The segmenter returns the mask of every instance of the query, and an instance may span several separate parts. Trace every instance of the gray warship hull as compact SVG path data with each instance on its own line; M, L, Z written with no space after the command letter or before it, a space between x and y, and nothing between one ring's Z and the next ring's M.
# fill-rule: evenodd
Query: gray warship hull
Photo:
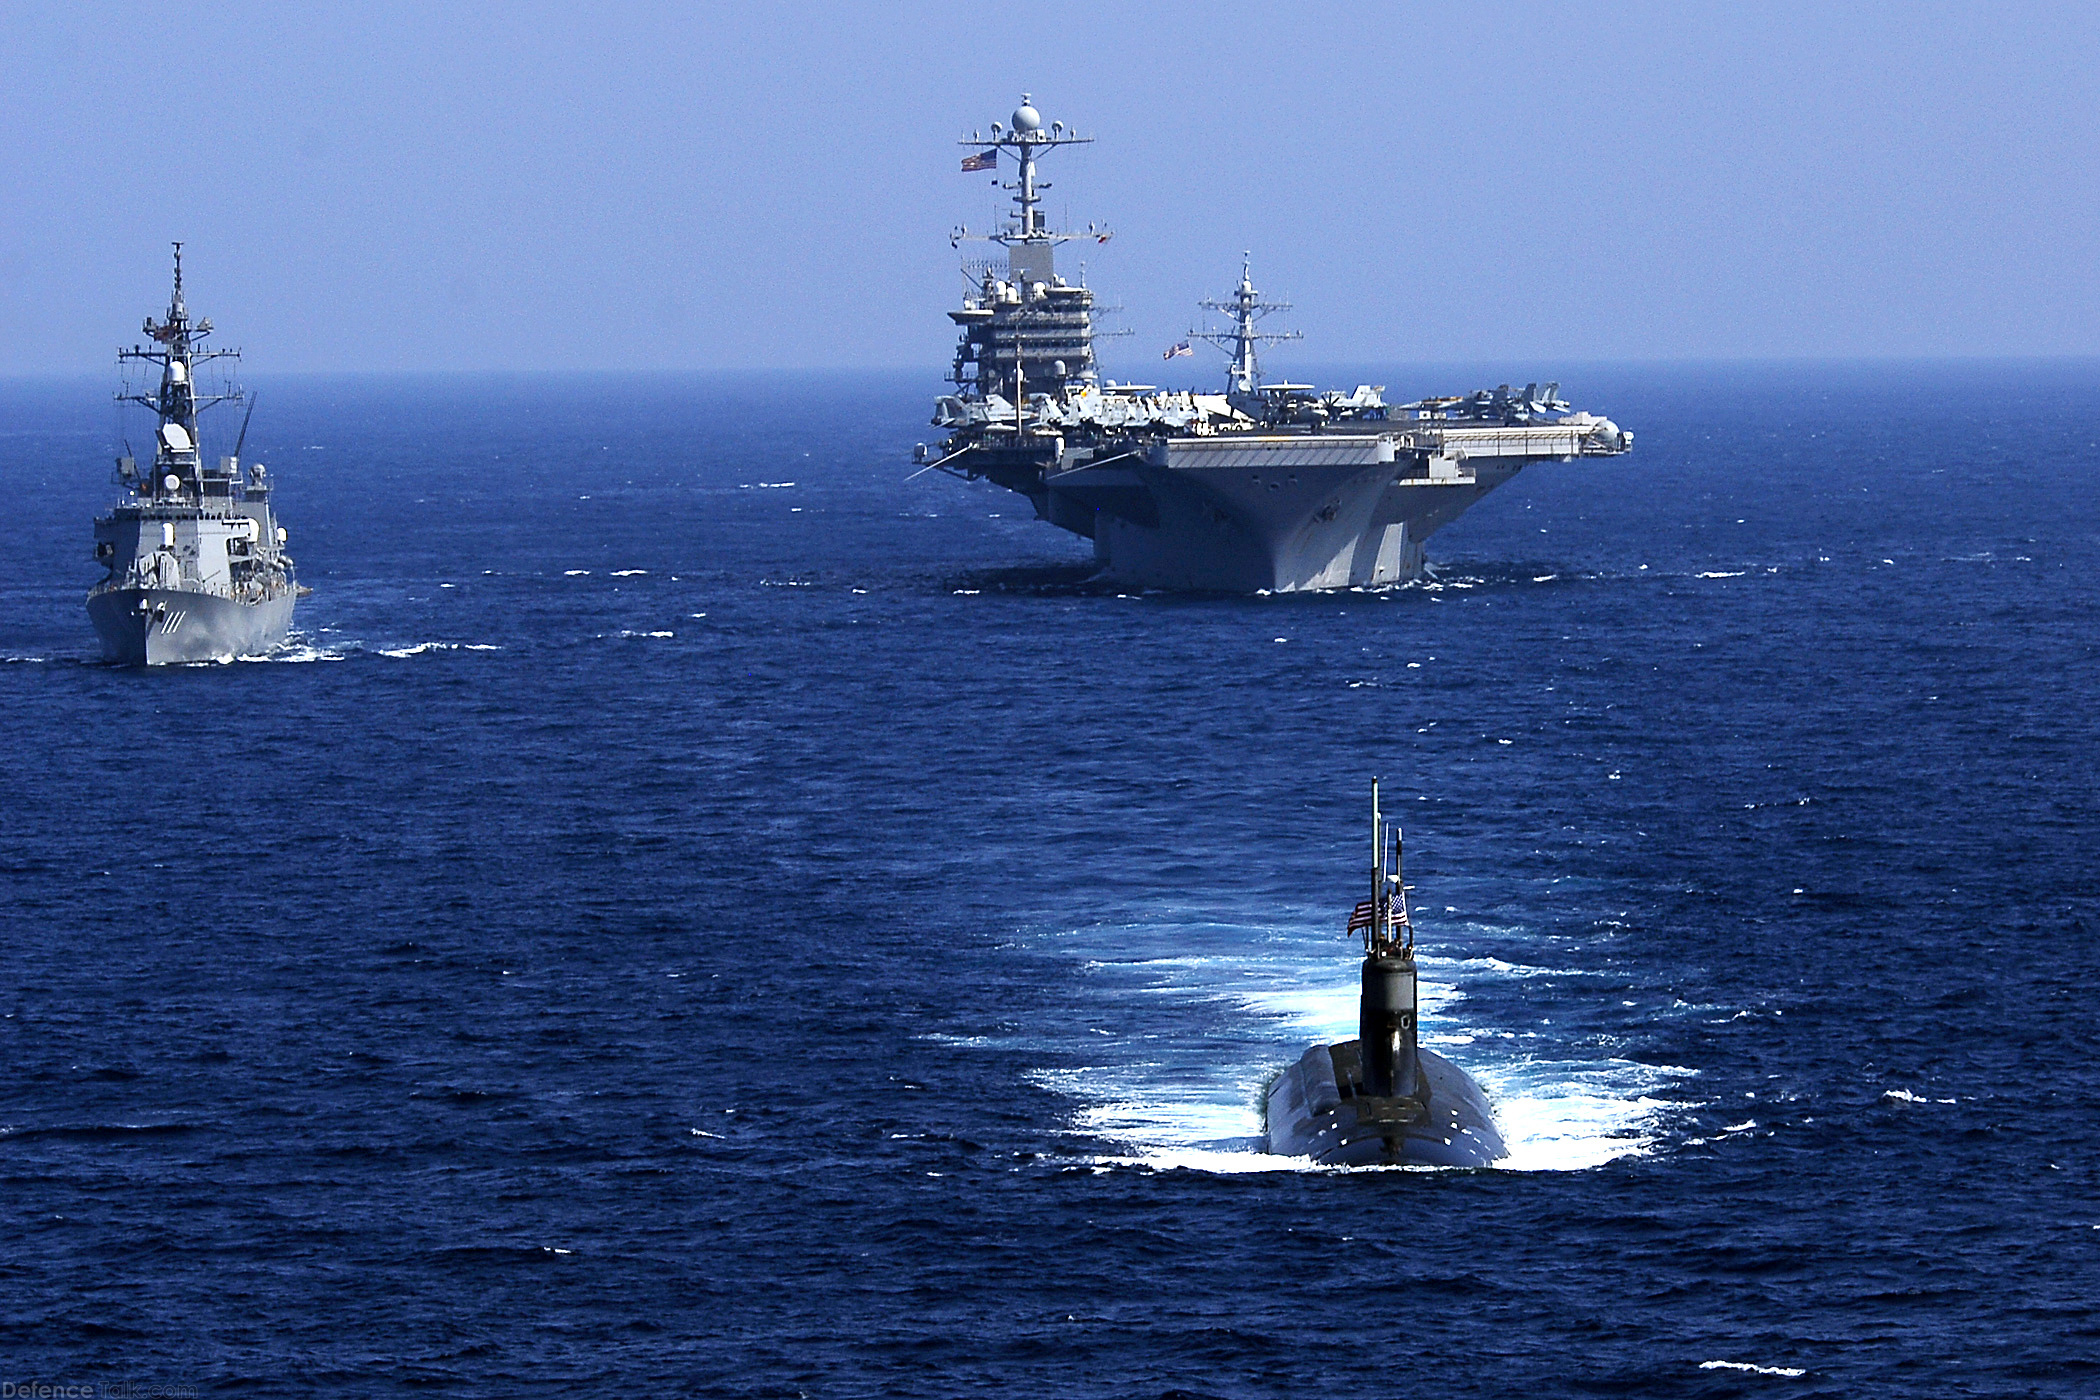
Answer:
M1435 483L1396 475L1391 457L1368 464L1347 460L1367 453L1328 446L1234 444L1222 451L1206 442L1170 444L1167 467L1145 473L1158 525L1103 509L1093 522L1095 553L1105 579L1137 587L1241 593L1301 591L1392 584L1417 577L1423 570L1427 537L1516 473L1516 466L1466 475L1466 480Z
M1373 1097L1363 1094L1359 1040L1312 1047L1272 1083L1265 1104L1267 1150L1274 1155L1307 1157L1325 1165L1414 1165L1448 1167L1486 1167L1508 1154L1483 1093L1465 1072L1432 1050L1416 1049L1419 1073L1412 1098Z
M108 661L117 665L142 666L223 661L264 654L285 643L296 597L290 593L252 603L207 593L159 588L105 588L90 594L87 607Z
M1032 496L1041 519L1092 538L1104 578L1137 587L1228 592L1284 592L1395 584L1421 575L1428 538L1535 459L1562 460L1583 454L1584 428L1480 428L1464 432L1246 435L1169 439L1141 452L1063 463L1042 472Z
M1393 584L1421 576L1427 539L1531 463L1621 453L1628 437L1609 422L1578 414L1562 424L1352 425L1352 431L1239 431L1071 445L1063 433L984 433L948 453L937 465L1027 495L1039 519L1091 539L1105 579L1135 587L1236 593L1305 591Z

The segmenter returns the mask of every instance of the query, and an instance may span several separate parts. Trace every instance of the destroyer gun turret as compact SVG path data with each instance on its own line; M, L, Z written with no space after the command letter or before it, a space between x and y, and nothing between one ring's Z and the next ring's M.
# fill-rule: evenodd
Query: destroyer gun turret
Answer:
M1572 410L1551 382L1389 406L1376 384L1341 392L1261 378L1258 347L1293 334L1259 329L1263 319L1286 304L1265 301L1251 280L1251 257L1232 297L1203 304L1230 319L1220 331L1198 331L1166 353L1170 360L1204 338L1231 356L1223 392L1171 391L1102 379L1095 359L1092 291L1059 275L1056 248L1075 239L1108 240L1109 230L1054 231L1043 220L1037 161L1059 148L1091 141L1041 117L1026 94L1010 121L963 139L968 172L1014 167L1012 218L987 235L957 229L953 243L990 242L1005 254L964 264L971 291L950 315L960 328L949 393L938 400L933 423L948 435L914 454L924 468L991 482L1029 497L1039 519L1091 539L1106 577L1137 586L1238 592L1299 590L1387 584L1419 575L1428 537L1531 462L1625 454L1633 437L1608 420Z

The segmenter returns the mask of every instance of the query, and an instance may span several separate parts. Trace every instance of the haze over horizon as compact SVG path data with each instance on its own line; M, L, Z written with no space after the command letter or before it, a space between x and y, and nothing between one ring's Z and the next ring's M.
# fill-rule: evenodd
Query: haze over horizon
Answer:
M1549 378L1556 364L1615 360L2059 356L2100 352L2100 11L2067 5L1775 5L1740 14L1662 6L1528 5L1305 10L1283 25L1270 7L1162 5L1127 14L927 5L903 9L520 5L496 15L383 4L187 11L127 4L0 17L10 203L0 218L0 373L102 370L166 299L169 240L185 240L191 306L247 352L250 373L367 370L942 368L954 341L945 311L962 291L949 230L991 226L1006 204L987 176L959 174L957 137L1006 118L1025 89L1044 113L1098 139L1044 160L1054 220L1114 227L1115 239L1061 250L1134 335L1102 345L1107 373L1146 378L1253 251L1255 279L1307 336L1276 363L1518 362ZM1209 362L1176 361L1176 379L1206 374Z

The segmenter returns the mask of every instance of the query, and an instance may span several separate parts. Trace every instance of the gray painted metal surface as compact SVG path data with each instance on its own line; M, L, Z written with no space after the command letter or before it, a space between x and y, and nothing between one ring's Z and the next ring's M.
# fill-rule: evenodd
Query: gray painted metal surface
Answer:
M1101 381L1093 353L1092 291L1057 274L1056 248L1072 239L1108 239L1107 231L1053 232L1041 219L1035 161L1051 149L1083 140L1043 121L1026 97L1011 125L963 141L978 150L964 168L989 170L1008 157L1018 166L1012 219L991 234L954 236L1000 244L1007 259L967 264L972 291L950 316L962 328L951 376L956 392L939 398L933 423L949 434L935 449L916 454L926 468L991 482L1029 497L1039 519L1091 539L1105 578L1135 586L1235 592L1290 591L1387 584L1415 577L1424 569L1426 539L1529 463L1623 454L1633 438L1606 419L1571 411L1552 383L1388 406L1380 386L1362 385L1347 394L1260 380L1258 346L1293 335L1256 329L1262 318L1287 306L1263 300L1246 267L1233 298L1203 304L1232 318L1229 329L1192 332L1170 358L1207 339L1231 356L1223 394L1171 392Z
M127 488L127 498L94 524L95 556L108 573L88 594L88 610L109 661L130 666L226 660L265 653L285 640L299 589L285 536L272 511L270 475L259 463L242 468L246 423L233 453L207 465L198 443L197 416L205 407L245 397L238 389L210 395L197 389L197 367L215 360L238 358L238 351L201 349L200 342L212 332L209 320L192 321L184 304L180 252L177 243L174 288L166 318L144 323L153 343L118 352L120 362L143 362L160 371L154 392L117 396L153 410L156 417L154 456L143 472L134 457L118 458L118 480Z
M162 589L105 589L89 595L88 612L103 643L106 659L120 665L154 665L220 661L264 655L283 643L288 631L295 598L286 592L253 604L192 590Z

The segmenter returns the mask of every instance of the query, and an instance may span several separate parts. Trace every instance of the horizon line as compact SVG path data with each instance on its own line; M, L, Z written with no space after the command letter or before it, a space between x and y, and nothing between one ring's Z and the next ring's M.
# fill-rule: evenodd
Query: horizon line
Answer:
M1476 367L1507 362L1549 360L1575 369L1791 366L1846 366L2073 365L2100 361L2100 350L2085 352L1982 353L1974 354L1922 353L1562 357L1534 354L1395 359L1363 358L1296 361L1307 370L1337 370L1353 367L1407 368ZM618 366L574 367L434 366L383 368L306 368L244 373L243 378L343 378L521 376L583 375L587 376L682 377L818 374L914 375L942 385L950 382L944 371L936 366L843 364L750 365L746 366ZM0 368L0 380L15 381L68 379L107 374L106 366L38 369Z

